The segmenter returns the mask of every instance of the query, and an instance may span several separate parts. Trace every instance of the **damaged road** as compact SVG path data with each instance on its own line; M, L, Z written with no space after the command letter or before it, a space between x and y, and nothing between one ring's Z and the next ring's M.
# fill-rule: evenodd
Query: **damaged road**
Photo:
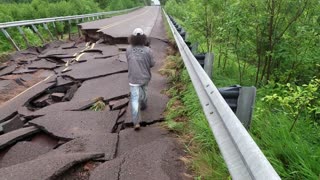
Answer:
M82 28L86 42L82 39L70 42L56 41L39 48L32 48L12 54L6 63L0 66L0 89L3 102L0 101L0 169L1 179L9 180L22 179L73 179L77 180L102 179L121 180L128 179L132 180L151 179L188 179L187 171L183 162L179 160L184 154L180 145L168 131L161 127L160 122L164 120L164 112L169 99L161 92L167 88L167 80L157 72L163 64L166 56L167 41L160 7L145 7L127 14L78 25ZM127 38L135 27L142 27L150 39L150 46L153 51L156 64L152 71L152 79L148 88L148 108L141 113L142 128L138 132L133 130L130 115L128 69L125 54L127 46ZM90 109L97 101L105 103L106 107L97 113ZM16 95L5 102L5 95L9 97L10 91ZM23 92L16 91L17 86L26 88Z

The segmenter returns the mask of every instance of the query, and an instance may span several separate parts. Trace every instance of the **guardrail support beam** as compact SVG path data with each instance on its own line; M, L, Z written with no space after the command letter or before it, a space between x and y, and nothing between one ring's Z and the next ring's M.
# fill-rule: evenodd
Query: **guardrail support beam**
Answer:
M39 32L35 25L31 24L33 25L31 25L36 34L37 34L43 43L44 45L45 42L43 38Z
M68 20L69 32L69 40L71 40L71 28L72 28L71 24L71 20Z
M6 37L11 43L17 51L20 51L20 49L14 41L6 30L2 28L1 30Z
M46 30L47 30L52 40L54 40L54 38L48 27L46 23L43 23L43 25L45 29Z
M20 26L17 26L18 29L20 34L21 34L26 43L27 47L31 47L31 46L23 30Z
M56 33L56 37L58 41L59 39L59 32L57 27L55 23L56 22L52 22L54 28Z

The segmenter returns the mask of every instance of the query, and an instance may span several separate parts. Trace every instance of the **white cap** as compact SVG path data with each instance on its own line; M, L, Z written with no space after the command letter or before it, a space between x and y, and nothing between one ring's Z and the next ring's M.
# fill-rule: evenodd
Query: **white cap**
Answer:
M142 29L141 28L137 28L133 31L132 35L136 36L139 35L143 35L144 33Z

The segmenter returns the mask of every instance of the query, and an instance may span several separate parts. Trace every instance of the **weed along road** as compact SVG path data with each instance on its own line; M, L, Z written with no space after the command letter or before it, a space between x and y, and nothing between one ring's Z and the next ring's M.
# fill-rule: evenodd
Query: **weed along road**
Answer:
M187 179L185 164L179 160L183 155L182 149L176 140L168 131L161 127L168 98L162 93L166 88L167 80L157 72L163 64L166 57L167 39L160 7L151 6L138 9L130 13L86 23L79 24L84 38L68 42L56 41L48 44L43 47L34 47L8 55L8 61L0 66L0 180L19 180L26 179L40 180L44 179L117 180L154 180ZM132 127L129 99L128 67L125 52L128 46L127 37L138 27L142 28L148 37L156 64L152 69L152 79L148 87L148 104L147 109L141 112L141 127L139 131L135 131Z

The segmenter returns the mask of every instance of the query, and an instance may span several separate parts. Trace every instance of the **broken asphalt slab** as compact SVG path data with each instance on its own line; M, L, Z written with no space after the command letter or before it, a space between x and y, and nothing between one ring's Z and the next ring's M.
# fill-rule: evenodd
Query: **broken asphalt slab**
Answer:
M38 83L24 91L14 98L8 101L4 104L0 106L0 123L10 119L11 118L15 115L20 107L21 107L30 100L36 96L40 94L45 91L51 87L55 85L55 82L51 83L47 83L53 80L51 79L55 79L55 77L48 77L48 78Z
M2 123L0 123L0 133L2 128L3 132L4 133L8 133L8 132L16 130L23 127L24 125L24 124L19 115L16 115L15 117L9 120Z
M23 128L4 134L0 136L0 150L13 144L20 140L21 140L40 131L39 129L33 126L31 126L29 127Z
M159 180L182 179L181 174L185 171L183 163L180 161L178 161L179 155L176 150L177 146L171 138L162 138L147 144L137 147L112 161L108 161L104 163L99 166L92 172L90 176L90 180L97 180L114 178L120 180L140 180L144 179L153 180Z
M66 154L60 153L62 154L45 155L36 159L8 167L0 169L1 179L6 180L19 180L26 179L31 180L54 179L58 176L72 167L77 164L101 157L103 156L103 154L95 153L82 153Z
M126 63L118 61L116 57L111 57L113 58L101 59L91 59L86 62L74 64L70 67L72 70L67 72L62 75L67 76L68 76L78 80L86 80L96 78L113 74L117 73L126 72L128 71L128 66Z
M15 71L15 69L18 67L15 65L11 65L5 68L0 71L0 76L2 76L10 74Z
M18 109L18 113L26 117L34 117L41 116L45 115L49 113L59 112L66 111L79 111L84 110L90 107L94 102L93 100L90 100L86 101L72 101L56 103L51 105L35 111L31 111L26 107L25 106Z
M44 59L40 59L42 60L34 61L32 62L31 65L28 66L28 69L51 69L49 70L59 67L56 63L53 63L48 61Z
M53 153L62 153L60 152L67 153L103 153L104 157L98 160L103 160L105 161L110 160L114 158L116 154L118 138L118 134L114 133L97 133L92 135L84 136L80 137L70 141L62 145L52 152Z
M66 111L64 112L59 112L49 113L46 115L35 119L29 122L31 124L36 126L55 137L63 139L73 139L84 136L93 135L99 133L101 134L107 132L111 133L116 123L118 116L119 111L108 111L100 112L86 111L82 112L76 111Z
M78 90L75 94L72 100L79 101L83 101L96 99L98 97L103 97L105 101L112 100L110 99L115 99L127 96L129 95L129 89L128 74L126 73L118 73L120 74L115 74L108 76L94 79L85 81Z
M139 132L134 131L134 129L130 128L122 130L119 133L119 142L118 144L117 155L120 156L126 153L139 146L141 146L163 138L168 137L169 132L158 126L154 125L139 129Z
M36 158L39 156L44 154L52 150L52 147L47 146L43 146L40 144L32 142L26 141L21 141L23 142L19 142L10 148L0 161L0 168L8 167L14 165L35 159Z

